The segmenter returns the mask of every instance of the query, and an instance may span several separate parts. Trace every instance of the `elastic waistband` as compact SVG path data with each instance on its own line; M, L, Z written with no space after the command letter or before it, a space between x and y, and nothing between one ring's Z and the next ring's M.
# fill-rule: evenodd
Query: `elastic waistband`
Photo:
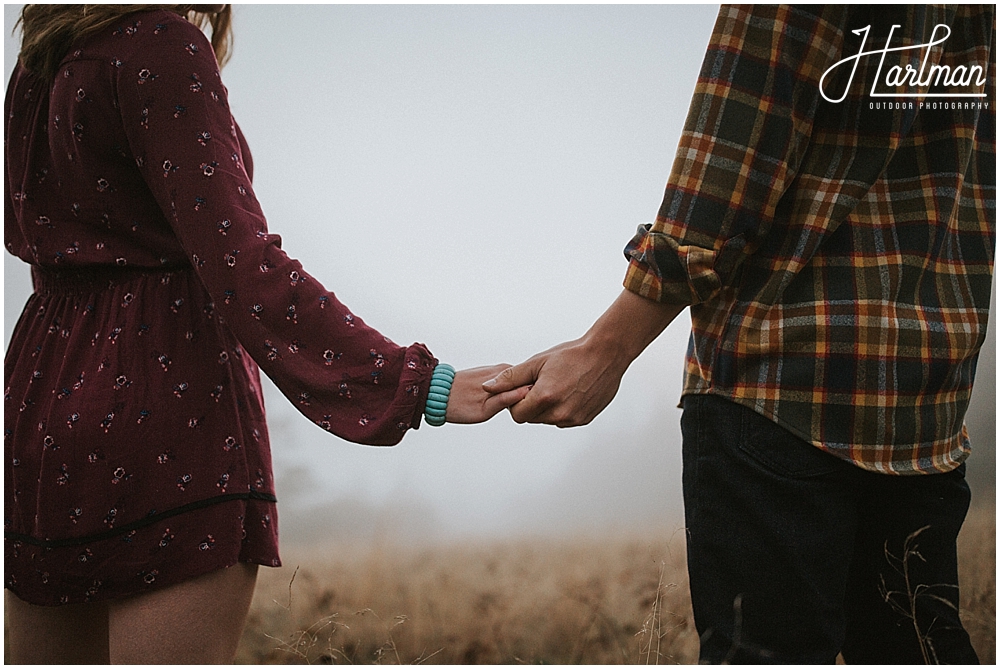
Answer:
M155 267L121 267L104 265L73 268L54 268L32 265L31 270L34 291L39 294L93 292L112 289L116 286L132 282L138 279L156 277L165 277L178 274L185 274L194 270L191 265L178 265Z

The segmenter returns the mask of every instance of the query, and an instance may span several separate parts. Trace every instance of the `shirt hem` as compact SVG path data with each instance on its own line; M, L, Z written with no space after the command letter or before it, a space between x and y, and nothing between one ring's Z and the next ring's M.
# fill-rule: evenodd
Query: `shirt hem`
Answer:
M904 470L894 468L894 462L882 463L873 463L861 461L848 457L841 451L813 439L812 435L805 433L778 417L761 411L752 398L740 398L713 387L699 389L686 389L681 393L681 398L687 395L712 395L725 399L754 411L811 445L839 459L847 462L863 470L878 474L897 476L929 475L950 472L962 465L970 455L969 449L958 449L959 457L951 457L955 450L954 448L925 468L914 467ZM953 438L961 439L961 432ZM682 401L678 407L684 406ZM884 465L881 469L878 464Z

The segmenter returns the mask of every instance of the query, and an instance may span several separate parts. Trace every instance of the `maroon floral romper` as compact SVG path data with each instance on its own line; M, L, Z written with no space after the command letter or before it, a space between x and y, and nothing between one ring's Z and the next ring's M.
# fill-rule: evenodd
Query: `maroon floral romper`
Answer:
M175 13L161 10L135 13L70 50L50 85L18 66L6 94L5 243L8 251L31 265L35 290L18 322L5 359L5 585L19 597L40 606L93 601L142 593L240 562L279 565L275 500L258 364L302 413L323 429L360 444L392 445L419 422L435 360L423 345L397 346L363 323L280 249L280 237L269 232L251 186L251 155L230 112L213 50L202 32Z

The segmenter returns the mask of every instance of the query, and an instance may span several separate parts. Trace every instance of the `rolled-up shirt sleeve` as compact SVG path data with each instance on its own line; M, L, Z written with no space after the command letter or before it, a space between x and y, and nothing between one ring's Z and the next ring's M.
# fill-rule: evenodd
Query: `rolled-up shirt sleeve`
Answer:
M628 290L658 302L693 305L708 301L736 278L739 269L771 228L781 198L793 181L808 146L819 97L819 82L825 70L841 58L847 12L840 6L723 6L716 22L685 123L662 204L655 222L641 226L624 251L630 264L623 284Z

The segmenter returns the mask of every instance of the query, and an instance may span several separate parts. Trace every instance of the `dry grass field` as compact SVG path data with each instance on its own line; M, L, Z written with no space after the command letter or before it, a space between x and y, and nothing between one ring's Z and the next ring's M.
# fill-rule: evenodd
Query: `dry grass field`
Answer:
M662 662L695 662L699 643L691 625L681 536L671 541L515 541L490 545L404 550L386 545L344 556L288 555L282 569L263 571L237 662L387 663L632 663L654 661L658 646Z
M650 531L648 539L618 537L595 540L523 540L491 544L408 549L386 543L325 551L285 551L285 568L263 570L237 660L242 663L449 663L668 664L697 662L698 639L692 624L685 572L683 531ZM995 510L991 505L972 512L960 541L963 616L982 662L995 663Z
M959 537L959 560L962 619L982 664L996 664L996 515L995 503L972 510Z
M285 550L285 568L263 569L236 662L253 664L430 663L684 664L697 662L698 641L691 620L684 561L683 531L649 530L649 540L620 536L601 539L549 540L542 538L481 545L460 545L417 549L379 543L324 550ZM963 619L983 664L996 664L995 580L996 568L995 506L984 506L972 511L959 540Z

